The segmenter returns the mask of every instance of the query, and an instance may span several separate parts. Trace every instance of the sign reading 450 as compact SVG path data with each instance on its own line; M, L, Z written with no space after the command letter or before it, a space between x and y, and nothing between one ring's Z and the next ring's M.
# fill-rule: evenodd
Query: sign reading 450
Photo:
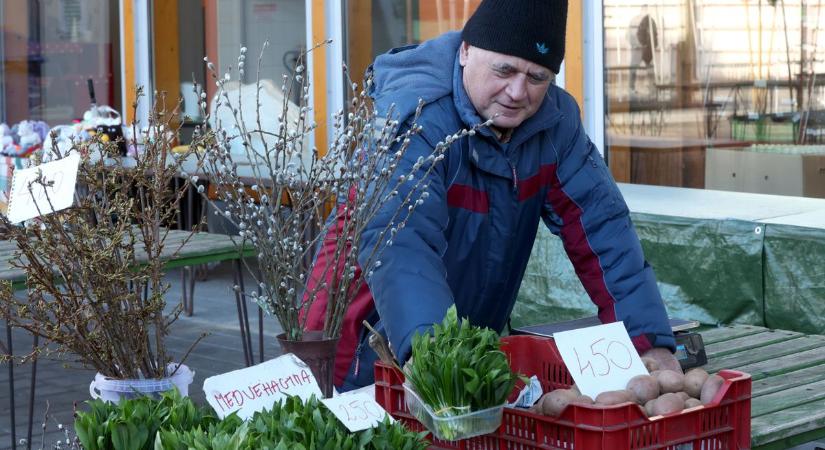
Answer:
M563 360L582 394L595 398L601 392L623 389L632 377L648 373L635 349L625 328L621 321L610 324L556 333L553 336Z

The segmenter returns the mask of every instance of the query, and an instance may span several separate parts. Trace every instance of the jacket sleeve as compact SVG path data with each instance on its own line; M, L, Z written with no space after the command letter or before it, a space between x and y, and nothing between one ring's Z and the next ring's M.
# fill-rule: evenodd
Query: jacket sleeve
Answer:
M447 310L453 303L453 297L446 279L446 270L442 258L447 246L445 235L448 219L448 209L446 201L445 172L443 162L426 163L416 170L413 181L402 183L396 196L385 204L363 232L359 262L364 268L370 252L377 244L381 250L376 260L380 261L380 265L367 274L367 281L374 298L375 305L393 351L399 360L403 362L410 356L412 336L432 328L433 324L441 322ZM402 200L412 188L413 184L425 176L426 196L407 217L405 226L398 230L390 245L386 246L387 236L379 243L380 235L390 224L393 214L401 206L406 213L408 206L402 204ZM433 151L434 146L421 135L411 136L411 141L395 173L393 184L400 176L409 174L419 157L425 160ZM427 175L427 169L431 164L436 164ZM420 197L414 194L413 201Z
M675 351L675 342L653 270L645 260L639 239L629 216L629 211L603 159L584 131L574 100L568 100L567 122L559 125L573 131L566 133L570 140L561 139L555 146L558 164L546 199L543 219L550 229L561 237L566 251L584 288L598 308L598 315L603 324L621 320L624 324L640 354L653 347L665 347Z

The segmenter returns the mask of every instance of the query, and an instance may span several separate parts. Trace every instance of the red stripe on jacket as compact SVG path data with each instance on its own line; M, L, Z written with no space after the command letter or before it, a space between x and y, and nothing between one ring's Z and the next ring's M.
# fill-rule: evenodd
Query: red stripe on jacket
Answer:
M478 213L488 214L489 210L489 203L488 194L484 191L479 190L469 186L457 184L453 184L448 190L447 195L447 202L450 207L455 207L469 210Z
M599 309L598 315L603 323L611 323L616 321L614 306L615 300L609 292L604 279L604 274L597 255L590 245L581 220L582 210L562 189L555 165L550 165L550 174L551 188L548 193L547 198L556 212L563 220L561 234L565 247L573 265L582 282L583 286Z
M532 197L542 190L545 186L551 182L555 169L555 165L542 165L536 174L518 182L518 201L524 201Z
M599 309L598 315L602 323L611 323L616 321L615 300L608 290L604 277L604 272L601 266L597 255L590 245L581 220L582 212L580 207L562 190L560 181L557 174L555 165L542 166L539 175L529 178L531 190L536 177L541 181L545 175L549 176L551 187L546 197L563 221L561 234L565 247L577 273L580 278L585 289ZM647 336L643 334L630 338L640 355L653 347Z
M319 250L308 281L307 290L310 291L317 288L322 283L326 283L326 287L317 291L314 301L307 312L305 330L323 330L329 299L329 287L334 286L333 277L343 272L345 259L351 251L351 247L347 243L345 251L338 255L338 260L334 262L338 238L349 218L344 214L338 211L335 225L329 229ZM357 266L354 278L350 287L357 286L358 290L347 309L343 323L335 357L334 382L335 386L341 386L353 361L363 327L362 322L375 309L373 297L366 282L361 281L361 268ZM350 201L354 195L354 191L350 191ZM304 301L308 300L308 294L304 294ZM300 318L305 319L303 313Z

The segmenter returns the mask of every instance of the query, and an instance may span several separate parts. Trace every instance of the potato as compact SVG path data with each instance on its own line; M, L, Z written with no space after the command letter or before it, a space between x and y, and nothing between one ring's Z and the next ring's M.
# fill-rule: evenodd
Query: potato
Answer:
M674 393L682 391L684 387L684 375L670 370L664 370L657 372L656 376L660 386L660 393Z
M638 398L634 392L627 389L623 389L628 392L629 397L629 401L633 403L639 404L640 403L638 399Z
M686 401L692 397L684 391L680 391L680 392L675 393L681 397L683 401Z
M529 410L534 413L543 415L543 404L544 402L547 398L549 394L545 394L531 406Z
M656 400L652 407L653 415L664 415L680 411L684 409L684 403L685 403L679 395L674 393L665 393Z
M724 383L724 378L714 374L709 376L703 385L701 391L699 399L700 399L701 403L706 405L712 402L717 393L721 387Z
M577 394L577 395L581 395L581 392L576 384L573 384L570 388L570 390Z
M544 393L529 409L530 411L537 414L543 414L543 405L544 401L548 398L549 394L550 393Z
M701 401L695 398L690 398L685 401L685 409L691 408L702 405Z
M618 390L614 391L609 391L603 392L597 396L595 400L595 404L604 406L615 405L627 402L634 402L633 394L626 390Z
M657 370L659 370L659 363L655 359L647 357L642 357L641 359L645 366L649 373Z
M582 404L587 405L592 405L594 404L594 400L590 397L582 394L577 397L576 398L572 403Z
M699 399L701 393L702 387L709 375L706 371L700 368L689 370L685 375L685 384L684 389L691 397Z
M632 378L628 383L626 388L635 395L636 402L640 404L644 404L650 400L657 398L660 392L660 388L658 380L654 377L649 375L639 375Z
M541 407L542 414L549 416L558 417L566 407L578 397L573 391L567 390L557 389L543 396L541 400Z
M652 416L654 415L653 410L653 405L655 404L656 400L657 399L653 399L645 403L644 408L645 411L648 417Z

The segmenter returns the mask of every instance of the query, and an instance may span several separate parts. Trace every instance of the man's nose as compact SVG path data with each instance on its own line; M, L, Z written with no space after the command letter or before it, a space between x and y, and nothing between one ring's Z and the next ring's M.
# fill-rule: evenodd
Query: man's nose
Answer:
M527 82L525 74L518 74L509 83L506 91L508 95L512 100L517 102L522 100L526 97L527 91Z

